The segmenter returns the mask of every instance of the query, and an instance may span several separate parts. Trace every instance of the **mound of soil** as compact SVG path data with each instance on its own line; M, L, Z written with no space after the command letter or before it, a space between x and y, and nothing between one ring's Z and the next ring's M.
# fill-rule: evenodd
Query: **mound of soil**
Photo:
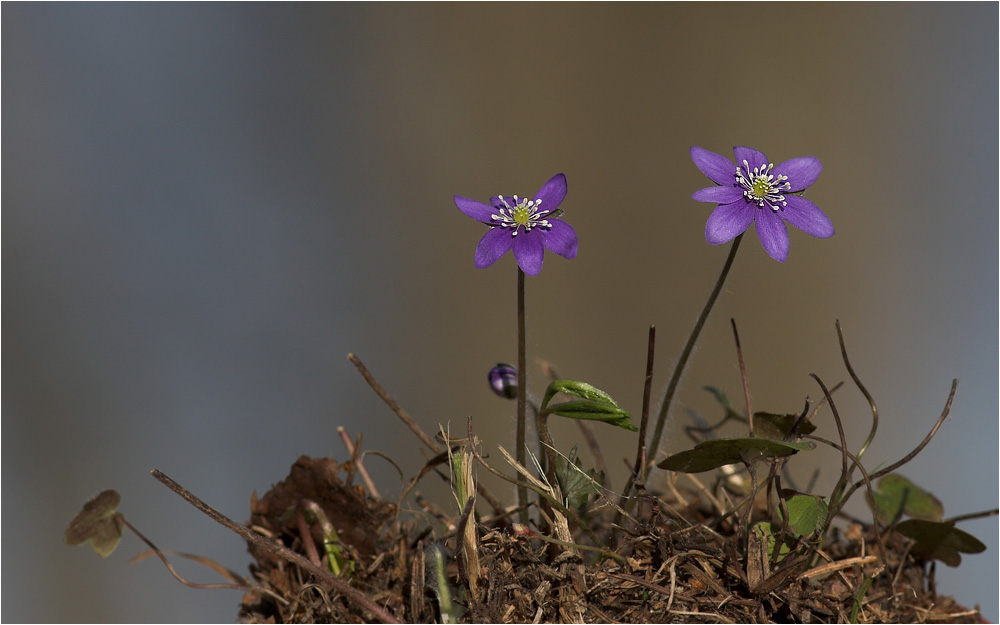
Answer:
M476 520L479 575L472 581L457 541L460 518L442 519L450 533L439 536L398 516L395 505L368 497L360 486L351 485L355 470L351 464L302 456L293 466L289 477L252 503L250 527L298 552L308 554L307 543L323 546L324 536L318 523L311 524L307 539L289 511L306 499L319 505L339 535L338 549L352 565L340 577L400 622L604 622L749 623L788 622L841 623L984 622L978 610L970 610L935 592L934 565L909 554L909 541L893 531L883 534L884 553L872 526L853 521L828 536L817 553L773 563L738 533L735 515L725 517L699 494L672 489L671 495L640 492L639 513L611 539L613 515L604 510L583 516L591 533L609 540L604 552L568 547L539 539L537 534L516 525L508 513ZM329 584L272 553L252 548L251 573L262 590L245 594L239 617L247 623L349 623L374 621L376 616ZM575 543L589 544L581 528L569 525ZM317 562L327 568L327 555Z

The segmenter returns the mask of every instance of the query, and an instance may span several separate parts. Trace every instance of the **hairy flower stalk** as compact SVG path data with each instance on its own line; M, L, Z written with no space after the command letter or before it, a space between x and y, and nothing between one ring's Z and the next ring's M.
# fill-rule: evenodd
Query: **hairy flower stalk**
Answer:
M832 222L815 204L795 194L803 191L817 179L822 169L820 161L814 157L800 157L773 165L763 153L748 147L734 147L736 164L722 156L699 147L691 147L690 154L697 168L718 185L699 190L692 195L692 199L719 204L706 223L705 235L708 243L715 245L732 241L730 252L713 289L687 341L670 380L659 410L649 449L655 451L658 447L669 409L681 376L709 314L715 303L729 273L744 233L753 223L764 250L775 260L783 263L788 257L789 241L785 223L789 223L810 235L826 239L834 234Z
M556 174L530 200L516 195L509 198L499 195L492 197L489 204L458 196L454 197L455 204L463 213L490 227L477 244L475 255L476 268L489 267L512 249L518 266L517 297L518 353L517 381L516 460L526 467L525 427L526 417L526 381L524 275L537 275L541 270L546 249L568 259L576 258L578 246L578 238L574 229L560 218L563 211L558 209L568 191L565 174ZM527 489L519 486L518 495L521 523L527 523Z

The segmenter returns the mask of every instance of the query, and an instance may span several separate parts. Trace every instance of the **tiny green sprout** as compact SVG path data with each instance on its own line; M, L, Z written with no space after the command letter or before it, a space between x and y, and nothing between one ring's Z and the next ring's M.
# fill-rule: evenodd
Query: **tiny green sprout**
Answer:
M452 590L448 582L446 569L447 561L447 555L443 547L437 543L433 543L425 547L426 585L433 593L438 601L442 624L457 623L462 614L462 609L452 601Z
M295 506L289 507L281 518L285 523L299 523L303 521L308 524L299 526L301 538L306 547L307 552L311 550L315 553L315 547L312 536L308 530L308 525L319 524L323 539L323 546L327 559L327 569L336 576L347 575L353 575L355 568L355 562L346 556L341 546L339 535L319 504L309 499L303 499ZM300 514L303 519L297 520Z
M120 541L125 526L124 519L116 510L122 499L117 491L108 489L84 504L83 508L68 525L65 532L66 545L75 546L89 541L92 549L102 557L106 557L114 551Z
M581 461L577 456L577 446L573 446L566 459L560 454L556 459L556 476L568 507L579 509L585 506L590 496L599 493L594 483L603 484L605 474L592 469L584 471Z

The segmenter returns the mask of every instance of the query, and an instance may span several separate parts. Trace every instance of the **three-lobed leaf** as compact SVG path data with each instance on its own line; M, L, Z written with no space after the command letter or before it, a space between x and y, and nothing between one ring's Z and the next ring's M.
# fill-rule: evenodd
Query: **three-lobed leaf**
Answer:
M800 421L798 414L780 414L764 412L754 412L754 419L755 434L769 439L780 440L788 436L793 427L796 426L796 434L800 436L810 434L816 430L817 426L811 422L804 419Z
M577 445L569 451L568 460L561 455L556 456L556 475L568 506L574 508L582 508L587 502L590 496L598 492L595 482L602 485L604 478L604 474L593 469L585 472L582 467L582 462L577 456Z
M939 560L952 567L957 567L961 562L960 553L979 553L985 550L986 546L973 536L955 527L954 522L931 521L920 519L909 519L896 525L896 531L905 536L915 541L911 549L911 553L928 560L933 559Z
M117 491L108 489L102 492L84 504L83 508L68 525L65 532L65 541L67 545L74 546L82 544L89 541L92 549L102 557L106 557L112 553L118 545L124 529L124 523L120 515L115 512L122 499Z

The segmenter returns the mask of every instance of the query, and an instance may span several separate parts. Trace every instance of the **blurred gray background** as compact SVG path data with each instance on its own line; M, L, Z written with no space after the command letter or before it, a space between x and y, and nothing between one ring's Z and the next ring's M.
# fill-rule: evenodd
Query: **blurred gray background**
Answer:
M846 381L833 322L840 318L855 368L879 403L882 422L868 465L891 463L917 445L942 411L952 377L961 379L951 415L933 443L901 472L938 495L949 517L997 506L998 159L997 4L940 4L462 5L4 4L3 9L3 356L3 621L235 621L240 595L234 591L194 591L176 583L156 561L125 563L144 547L130 534L104 562L88 549L63 546L63 528L84 501L106 487L121 491L125 516L161 547L202 554L242 572L250 560L241 541L166 490L147 473L158 467L225 513L246 521L250 496L283 479L299 454L345 456L335 427L364 433L364 447L389 452L410 475L423 463L417 442L365 385L345 356L354 351L427 430L447 421L460 430L470 414L481 437L510 448L513 405L490 395L483 380L495 361L515 361L515 268L510 254L487 271L473 268L473 252L483 228L454 208L452 195L531 194L557 171L568 175L567 219L580 234L580 256L571 262L547 253L544 271L527 282L529 357L553 361L563 375L593 382L639 413L648 324L658 325L657 398L728 250L706 244L702 232L712 206L691 201L690 193L711 183L689 161L691 144L731 156L732 145L753 145L777 161L815 154L825 169L808 196L834 220L837 236L819 241L792 229L789 262L774 263L750 235L681 386L662 452L686 447L679 425L689 408L715 419L719 409L700 387L710 383L742 398L728 317L739 323L755 408L792 412L822 393L807 374ZM995 517L962 525L990 546L955 569L938 566L938 589L997 618L998 531ZM866 402L850 384L836 396L855 450L868 431ZM600 430L617 488L635 435ZM390 496L399 489L395 470L374 456L367 463ZM833 454L821 456L827 489L840 465ZM195 582L217 579L204 568L177 562ZM561 447L578 442L573 426L554 430ZM529 373L535 395L545 388L536 362ZM829 411L822 413L820 434L836 437ZM422 490L448 504L430 479Z

